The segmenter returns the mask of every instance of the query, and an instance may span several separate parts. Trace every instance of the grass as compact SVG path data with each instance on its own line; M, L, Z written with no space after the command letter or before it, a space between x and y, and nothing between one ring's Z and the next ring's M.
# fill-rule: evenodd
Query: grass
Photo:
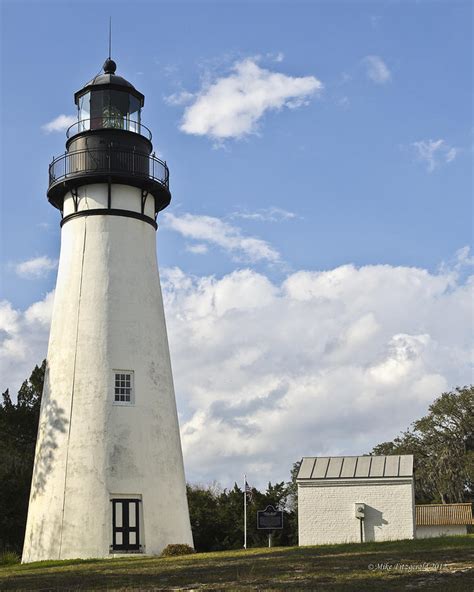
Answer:
M10 551L6 551L0 554L0 566L7 565L11 565L20 563L20 557L17 553Z
M169 558L133 557L128 558L52 561L0 567L0 590L71 591L88 590L152 590L156 591L175 590L237 591L244 590L280 591L285 590L316 590L320 592L385 592L411 590L454 592L466 592L474 589L474 535L407 541L303 547L280 547L198 554Z

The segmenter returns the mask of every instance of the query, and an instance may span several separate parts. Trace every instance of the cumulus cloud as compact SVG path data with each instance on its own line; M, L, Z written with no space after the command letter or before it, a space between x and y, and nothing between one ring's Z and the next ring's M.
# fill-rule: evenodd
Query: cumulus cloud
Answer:
M239 228L215 217L196 215L186 213L181 216L177 216L170 213L164 213L163 218L166 228L176 231L186 238L200 241L200 245L193 252L203 252L203 242L215 245L227 252L236 260L254 262L264 261L275 263L279 261L281 255L267 242L258 238L244 235Z
M389 69L383 60L379 56L373 55L369 55L364 58L363 62L366 68L366 74L369 79L373 82L377 84L385 84L391 80L391 73Z
M180 128L185 133L197 135L206 135L216 140L241 137L256 132L259 120L268 110L278 110L284 107L295 108L307 104L310 98L321 90L323 85L315 76L293 77L282 73L270 71L259 66L256 59L248 58L235 63L230 74L204 84L200 91L194 95L194 100L185 110ZM180 101L181 94L170 101Z
M44 299L33 304L24 311L17 310L7 301L0 301L0 365L2 380L0 387L4 390L9 387L12 394L16 393L23 380L29 376L35 364L40 364L46 355L49 330L54 296L54 292L49 292Z
M472 323L472 290L474 279L461 272L473 260L466 248L460 249L451 265L445 264L436 272L416 268L385 265L343 266L324 271L299 270L279 282L251 269L240 269L221 277L196 277L176 268L163 270L162 283L187 475L191 482L219 481L227 487L245 471L255 485L288 478L292 463L304 455L357 454L367 452L376 444L390 439L425 412L434 398L443 391L471 381ZM45 354L52 299L51 294L25 311L15 310L7 301L0 304L0 352L4 385L16 388Z
M429 403L444 390L469 382L472 339L472 279L460 280L456 270L431 273L423 269L382 265L360 267L346 265L327 271L299 271L288 276L282 283L275 283L263 274L241 269L223 277L193 277L178 269L168 270L162 278L175 380L181 416L182 438L188 478L200 482L219 480L227 486L246 471L254 482L288 478L291 464L305 455L366 453L376 444L392 438L427 410Z
M47 276L50 271L55 270L58 264L58 259L52 259L46 256L41 256L39 257L33 258L19 263L15 265L15 271L18 276L27 279L38 279Z
M77 121L77 116L71 115L67 115L61 114L51 121L41 126L41 128L45 133L60 132L64 131L73 124Z
M452 162L458 154L458 149L448 145L444 139L435 140L429 139L427 140L421 140L412 143L412 148L414 149L417 160L425 163L429 172L434 171L440 164Z

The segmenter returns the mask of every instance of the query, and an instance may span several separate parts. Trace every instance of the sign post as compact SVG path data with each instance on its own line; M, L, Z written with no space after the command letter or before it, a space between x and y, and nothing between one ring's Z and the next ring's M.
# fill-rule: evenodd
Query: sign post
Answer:
M268 530L268 547L271 548L272 546L272 533L274 529L283 529L283 511L277 510L271 504L263 510L257 512L257 529L262 530Z
M244 549L247 549L247 483L246 476L244 473L244 546L243 544Z

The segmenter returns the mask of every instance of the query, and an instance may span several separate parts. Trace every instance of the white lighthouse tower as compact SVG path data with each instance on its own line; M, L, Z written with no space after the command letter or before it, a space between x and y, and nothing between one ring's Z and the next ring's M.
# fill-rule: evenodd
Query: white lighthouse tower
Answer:
M115 74L116 64L109 57L104 64L104 71L75 94L79 120L67 132L66 152L50 164L48 198L51 204L61 211L61 249L36 452L23 555L23 562L51 559L101 557L124 553L159 554L168 543L193 544L187 503L183 463L169 351L156 256L156 215L170 203L167 164L154 157L150 131L140 122L144 98L127 80Z

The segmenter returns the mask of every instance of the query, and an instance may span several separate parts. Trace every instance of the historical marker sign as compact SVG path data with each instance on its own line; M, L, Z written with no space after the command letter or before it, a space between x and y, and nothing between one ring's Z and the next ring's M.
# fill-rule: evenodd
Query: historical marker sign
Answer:
M268 505L265 510L259 511L257 513L257 529L267 529L271 530L276 529L283 529L283 511L276 510L273 506Z

